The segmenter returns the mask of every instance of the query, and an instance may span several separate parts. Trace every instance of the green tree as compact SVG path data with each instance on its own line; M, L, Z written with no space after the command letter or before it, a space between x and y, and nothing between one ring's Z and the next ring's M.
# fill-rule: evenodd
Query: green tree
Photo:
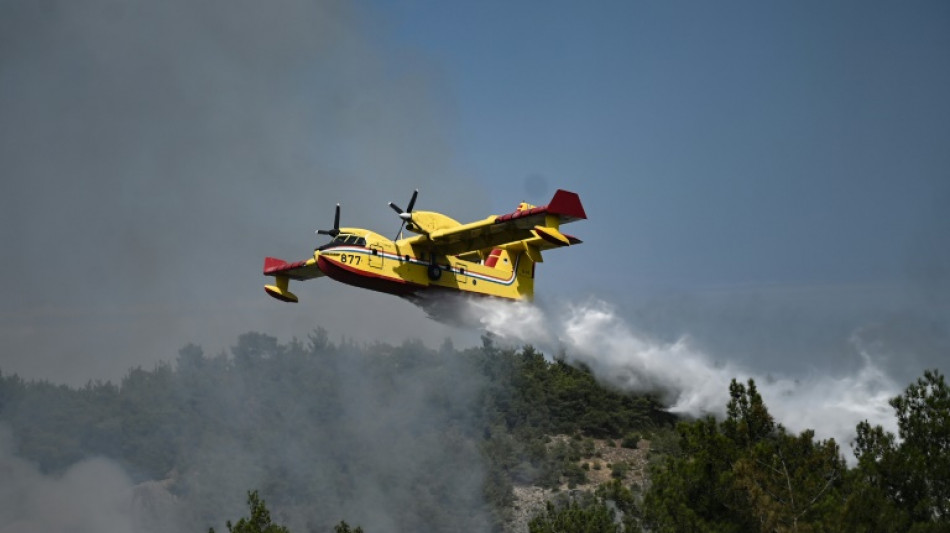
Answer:
M651 487L644 499L644 511L647 524L656 531L751 532L799 532L828 530L837 516L845 466L833 440L815 442L812 430L796 436L775 424L752 380L745 385L732 380L726 420L718 424L712 417L678 425L681 454L670 456L653 468Z
M733 483L739 494L739 502L746 502L746 510L758 524L758 531L782 531L801 532L826 530L837 514L845 466L834 440L814 441L812 430L806 430L797 436L789 434L780 426L775 436L761 441L741 456L732 466Z
M576 501L570 501L567 505L557 506L551 502L547 502L545 512L532 519L529 523L529 533L621 533L620 525L615 522L615 513L601 500L592 500L582 504Z
M342 521L334 527L334 533L363 533L363 529L359 526L352 528L344 521Z
M445 453L425 453L395 462L391 477L392 511L397 530L485 530L500 525L513 499L514 485L541 484L550 487L583 483L588 474L577 462L594 451L591 437L617 439L633 434L652 435L675 421L654 396L625 394L601 386L588 370L550 359L528 345L520 350L497 348L488 337L483 347L457 351L448 343L436 352L419 343L362 345L328 342L326 332L318 329L308 340L279 343L275 337L254 333L242 334L231 351L209 356L196 344L183 347L174 363L130 370L119 384L91 382L81 389L41 382L26 382L14 375L0 374L0 422L12 429L18 451L45 473L56 474L89 456L106 456L119 462L135 481L166 480L203 527L224 523L231 502L220 486L258 487L271 505L292 511L301 522L317 523L332 511L332 501L353 499L361 473L378 467L379 439L366 439L363 429L383 431L385 424L354 430L352 413L375 417L384 410L394 428L412 427L415 440ZM470 464L482 458L487 464L484 500L447 465ZM561 433L570 439L551 439Z
M852 477L854 488L848 500L845 512L846 524L855 531L946 531L950 523L950 418L950 391L942 374L935 370L928 370L900 396L889 401L896 413L899 439L879 426L872 426L866 421L858 424L854 452L859 462Z
M738 455L735 443L721 432L715 419L708 417L690 423L682 422L677 426L680 453L667 456L651 468L651 485L644 497L644 510L646 521L652 530L664 532L732 532L753 531L756 524L748 522L746 516L736 511L739 506L735 498L731 477L731 467Z
M848 473L850 491L842 512L843 528L856 533L889 532L909 531L910 527L910 516L906 509L890 496L889 486L904 475L898 456L894 435L865 421L858 424L856 441L852 446L859 464Z
M624 526L624 531L628 533L632 533L640 530L640 524L642 520L642 513L636 497L633 491L629 488L624 486L620 479L612 479L612 480L602 484L595 490L595 496L606 502L611 502L617 509L621 515Z
M226 524L229 533L290 533L287 528L272 523L270 513L265 504L264 500L260 499L257 491L248 492L247 502L250 513L250 518L242 518L234 525L228 520ZM214 533L214 529L210 528L208 533Z
M901 443L900 450L908 474L903 493L907 498L905 502L910 509L915 520L920 522L937 521L947 524L950 519L950 392L942 374L935 370L928 370L917 382L909 386L903 395L892 399L890 403L896 412Z
M722 433L737 446L744 448L751 447L770 435L775 429L775 423L765 406L764 402L755 385L755 381L749 378L747 387L733 379L730 384L730 400L727 406L727 417L722 424Z

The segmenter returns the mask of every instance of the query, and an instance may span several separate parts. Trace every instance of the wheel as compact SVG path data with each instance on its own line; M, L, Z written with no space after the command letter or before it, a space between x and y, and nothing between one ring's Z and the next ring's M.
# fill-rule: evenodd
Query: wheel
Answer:
M428 276L432 281L436 281L440 279L442 273L442 269L436 264L431 264L428 268Z

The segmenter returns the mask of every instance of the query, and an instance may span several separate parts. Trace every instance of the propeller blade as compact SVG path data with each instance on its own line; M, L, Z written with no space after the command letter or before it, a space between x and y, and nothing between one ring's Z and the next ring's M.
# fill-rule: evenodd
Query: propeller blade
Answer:
M393 202L389 202L388 204L399 216L402 220L402 222L394 240L397 240L408 222L412 221L412 212L419 192L417 188L412 195L408 205L408 209L404 211Z
M315 234L316 233L322 235L327 235L332 237L336 237L340 232L339 228L340 216L340 206L339 202L336 206L334 221L334 227L329 230L316 230Z
M403 221L393 240L395 241L399 239L399 237L402 233L406 222L404 219Z

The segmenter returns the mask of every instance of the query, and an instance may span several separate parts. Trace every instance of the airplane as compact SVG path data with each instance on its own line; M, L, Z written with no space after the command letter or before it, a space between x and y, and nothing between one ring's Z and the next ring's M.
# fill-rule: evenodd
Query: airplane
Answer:
M494 297L511 300L532 300L534 293L535 264L542 261L542 251L582 243L578 238L560 232L559 225L587 218L578 194L558 189L549 203L539 207L522 202L513 213L491 216L479 221L463 224L443 214L431 211L413 211L419 191L415 189L405 211L393 203L388 203L402 221L395 241L369 230L352 227L340 227L340 204L336 206L333 228L315 233L331 237L331 241L315 249L312 258L291 263L274 257L265 257L263 275L274 278L274 283L265 285L266 294L285 302L298 302L298 297L288 290L290 280L304 281L325 276L346 284L412 299L431 292L445 291ZM403 239L403 229L417 234Z

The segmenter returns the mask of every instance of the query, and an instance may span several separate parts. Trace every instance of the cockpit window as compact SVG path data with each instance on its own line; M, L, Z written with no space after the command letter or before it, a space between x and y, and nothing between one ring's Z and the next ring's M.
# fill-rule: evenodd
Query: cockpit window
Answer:
M351 234L339 234L329 242L319 247L318 250L322 250L343 245L365 246L366 242L365 238Z
M323 250L345 244L347 235L340 234L335 237L329 242L318 247L317 250Z

